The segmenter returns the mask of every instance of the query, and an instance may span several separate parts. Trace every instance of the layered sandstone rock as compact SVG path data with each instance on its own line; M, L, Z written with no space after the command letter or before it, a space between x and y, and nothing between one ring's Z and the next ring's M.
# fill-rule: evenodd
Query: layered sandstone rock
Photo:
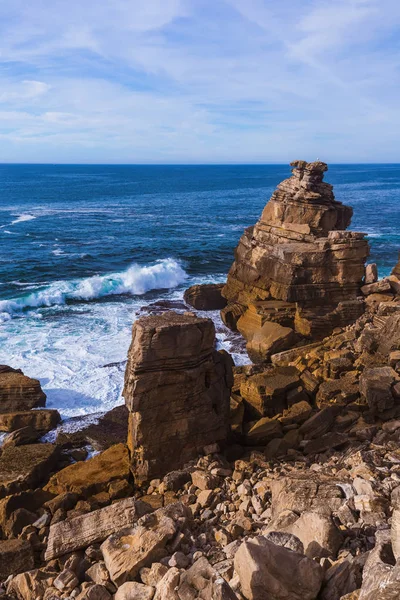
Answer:
M211 320L198 318L189 313L183 314L168 312L157 316L144 317L136 321L133 327L133 337L129 352L123 396L130 412L129 423L128 445L131 452L132 466L136 481L140 482L162 475L178 467L199 454L204 446L217 442L224 442L228 436L229 403L230 389L232 385L232 361L229 355L223 351L218 352L214 349L215 339L215 329Z
M38 380L27 377L20 371L4 365L0 365L0 413L6 413L18 411L25 411L34 408L41 407L45 405L46 396L42 390Z
M365 273L365 260L368 255L368 245L363 233L344 231L350 224L352 209L335 200L331 185L322 181L327 165L321 162L294 161L291 177L280 184L267 204L258 223L245 231L235 252L235 258L222 293L229 303L221 312L224 322L231 328L238 328L248 341L248 349L253 359L267 360L271 353L291 347L295 342L295 333L311 338L321 338L337 327L346 325L356 320L363 313L363 304L358 298ZM260 337L272 340L264 347L260 343Z

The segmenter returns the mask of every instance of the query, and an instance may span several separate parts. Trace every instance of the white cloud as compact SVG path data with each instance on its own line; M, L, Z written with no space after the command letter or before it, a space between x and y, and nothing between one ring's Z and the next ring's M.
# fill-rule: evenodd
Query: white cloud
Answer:
M294 0L282 0L278 3L265 0L117 0L79 1L18 0L0 5L0 160L32 160L140 162L155 161L283 161L298 156L325 156L330 160L399 160L397 141L400 122L397 108L399 92L399 63L396 44L390 39L400 22L400 8L395 0L306 0L300 5Z

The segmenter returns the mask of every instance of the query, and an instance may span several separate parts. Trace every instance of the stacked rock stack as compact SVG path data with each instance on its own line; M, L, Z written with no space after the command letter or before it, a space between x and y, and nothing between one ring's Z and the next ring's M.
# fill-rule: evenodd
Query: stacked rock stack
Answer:
M351 221L352 209L335 200L332 186L322 180L328 165L322 162L296 161L290 164L293 168L291 177L279 184L255 226L246 229L235 252L235 259L222 292L228 303L221 313L226 326L238 329L247 340L250 357L256 361L268 359L270 355L290 347L303 338L321 339L337 327L342 327L355 321L363 313L363 302L358 298L365 273L365 260L370 251L363 233L345 231Z
M233 381L231 356L224 351L215 351L215 329L211 319L198 318L191 313L179 314L171 311L160 315L141 318L134 323L132 343L129 350L123 395L130 414L129 423L128 444L132 459L132 468L136 482L146 481L163 475L198 455L204 447L217 442L225 442L229 431L229 398Z

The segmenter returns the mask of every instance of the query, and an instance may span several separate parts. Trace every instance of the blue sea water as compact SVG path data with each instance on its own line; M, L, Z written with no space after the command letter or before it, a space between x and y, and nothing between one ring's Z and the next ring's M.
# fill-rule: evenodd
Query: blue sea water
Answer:
M233 259L233 251L244 228L255 222L277 184L291 174L288 165L220 166L154 166L0 165L0 362L22 368L26 374L39 378L48 396L48 406L58 408L64 417L97 413L120 403L124 364L130 339L131 326L140 308L163 298L180 300L185 288L195 282L223 281ZM380 276L388 274L396 261L400 243L400 165L332 165L324 178L334 185L336 198L354 207L352 229L368 233L371 246L370 262L378 262ZM236 346L236 339L221 324L214 313L220 345L235 352L236 361L244 360Z

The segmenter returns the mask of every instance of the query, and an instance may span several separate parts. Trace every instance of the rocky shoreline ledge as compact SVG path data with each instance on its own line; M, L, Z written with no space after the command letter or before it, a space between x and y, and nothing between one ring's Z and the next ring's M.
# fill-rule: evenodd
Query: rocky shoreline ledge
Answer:
M0 366L0 431L8 433L0 450L0 598L7 600L196 600L394 600L400 596L400 259L389 277L379 280L375 264L364 265L369 249L363 233L347 231L353 211L334 199L332 187L323 181L326 164L295 161L291 178L281 183L266 206L259 222L242 236L225 286L194 286L185 292L186 311L162 310L134 322L125 376L124 403L77 433L60 432L53 444L40 440L61 421L57 411L44 408L46 399L39 382L8 366ZM244 335L252 364L236 367L228 353L215 350L214 323L193 311L220 310L226 324ZM88 444L99 452L88 459Z

